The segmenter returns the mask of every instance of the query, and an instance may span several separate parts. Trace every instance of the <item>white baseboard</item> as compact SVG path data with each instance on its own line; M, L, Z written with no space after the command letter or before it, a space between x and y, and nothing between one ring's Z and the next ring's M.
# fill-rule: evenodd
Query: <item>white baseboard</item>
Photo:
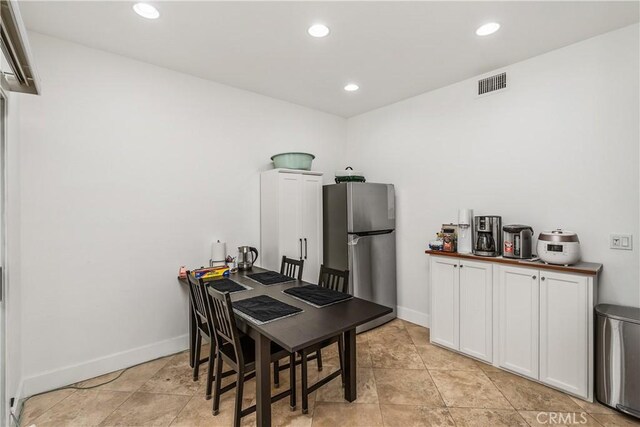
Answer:
M405 307L397 306L397 315L400 319L426 327L429 327L430 322L430 318L429 314L424 313L411 309Z
M132 366L148 361L182 351L188 348L188 334L177 337L98 358L81 363L39 373L24 379L22 385L22 395L26 397L38 393L51 390Z

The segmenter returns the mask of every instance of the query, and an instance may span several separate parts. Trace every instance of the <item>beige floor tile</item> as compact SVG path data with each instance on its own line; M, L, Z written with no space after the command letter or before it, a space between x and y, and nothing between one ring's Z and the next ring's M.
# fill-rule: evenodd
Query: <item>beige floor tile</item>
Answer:
M434 345L429 344L427 345L416 346L417 351L424 363L427 369L432 370L479 370L478 364L473 359L466 357L454 352Z
M404 325L414 344L417 345L426 345L430 343L429 335L429 329L409 322L404 321Z
M66 389L51 392L30 398L24 405L21 417L23 426L29 426L33 421L55 405L73 394L75 390Z
M481 370L473 371L441 371L437 370L430 372L431 376L445 403L449 407L480 408L486 409L490 408L495 409L512 409L512 407L505 398L486 375Z
M357 399L354 403L378 403L378 396L373 371L371 368L361 368L357 370ZM335 403L345 402L341 378L339 376L317 390L316 401L321 402L337 402Z
M590 415L597 420L601 424L605 427L615 427L640 426L640 422L638 419L625 415L617 413L615 414L594 414L596 413Z
M569 427L581 426L588 427L599 427L600 425L597 421L585 412L555 412L533 411L520 411L520 415L524 418L529 425L533 427L540 426Z
M425 365L417 351L415 346L411 344L391 343L386 343L370 342L370 350L372 365L375 368L393 368L416 369L425 369Z
M368 367L368 368L372 367L372 362L368 340L362 340L358 340L356 344L357 360L357 367L361 368ZM339 365L338 352L338 348L337 343L322 349L322 356L323 364ZM309 366L316 366L316 360L310 362ZM359 338L362 335L358 335Z
M207 426L216 427L224 427L232 425L234 414L235 393L230 391L221 396L219 414L213 417L212 410L213 400L206 400L203 395L195 395L179 413L170 426L185 427L203 427ZM243 408L249 407L252 400L244 399L243 404ZM243 424L248 422L245 417Z
M128 368L118 379L96 388L102 390L135 392L164 366L168 363L171 357L166 357ZM75 384L79 387L92 387L111 380L117 377L123 371L121 370Z
M158 371L146 382L140 387L138 391L146 393L175 394L180 395L193 396L198 390L203 391L206 383L207 364L201 365L198 381L193 381L192 374L192 368L189 366L188 353L181 353L173 357Z
M315 427L322 427L326 426L331 427L341 426L360 427L374 427L383 425L379 405L375 404L341 403L330 403L324 402L317 404L314 412L312 425Z
M501 369L494 366L490 364L478 361L476 361L477 367L481 369L482 371L487 372L503 372Z
M506 410L502 409L453 408L448 408L455 422L456 426L461 427L513 427L518 426L527 427L525 420L514 410L510 409Z
M406 329L402 328L389 327L389 328L379 331L374 328L368 336L368 341L370 345L376 344L385 344L389 346L398 345L414 345L410 335L409 334Z
M33 421L36 426L41 427L51 426L55 427L62 426L97 426L110 414L124 402L132 394L127 392L122 392L95 390L79 390L57 404Z
M103 421L101 426L169 426L189 401L190 397L186 396L136 392L125 402Z
M380 369L374 369L374 375L380 404L393 404L416 405L426 406L432 408L443 407L444 403L441 398L439 393L427 370Z
M580 412L581 408L565 394L540 384L528 380L507 372L485 372L496 386L513 406L516 410L533 411L553 411Z
M456 426L448 410L443 408L437 408L435 409L422 406L404 405L380 405L383 421L385 427L425 427Z
M600 414L617 414L616 411L594 400L594 402L590 402L577 398L570 396L571 399L585 411L589 413Z

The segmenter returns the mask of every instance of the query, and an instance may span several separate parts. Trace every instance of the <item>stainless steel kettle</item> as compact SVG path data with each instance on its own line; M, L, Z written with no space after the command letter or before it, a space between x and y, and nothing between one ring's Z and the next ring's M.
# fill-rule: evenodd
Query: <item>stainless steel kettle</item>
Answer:
M248 246L239 246L238 249L238 261L237 265L239 270L250 270L258 257L258 252L256 248Z

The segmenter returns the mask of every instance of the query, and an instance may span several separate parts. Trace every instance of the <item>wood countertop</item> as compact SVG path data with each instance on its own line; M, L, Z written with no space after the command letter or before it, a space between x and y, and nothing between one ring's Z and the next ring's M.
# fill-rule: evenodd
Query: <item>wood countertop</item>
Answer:
M595 276L602 270L603 265L599 263L581 262L569 266L546 264L541 261L532 261L516 259L512 259L501 257L491 257L479 256L471 254L464 254L430 250L426 250L425 253L430 255L472 260L477 261L492 262L530 268L535 268L543 270L547 270Z

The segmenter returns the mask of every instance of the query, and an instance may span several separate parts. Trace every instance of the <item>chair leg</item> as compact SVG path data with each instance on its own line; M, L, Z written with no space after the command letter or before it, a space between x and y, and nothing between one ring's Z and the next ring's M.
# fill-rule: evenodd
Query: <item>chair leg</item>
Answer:
M212 389L213 377L215 354L216 354L215 347L213 340L212 339L210 343L208 365L206 389L206 400L210 400L212 396Z
M223 362L221 358L216 351L215 364L215 383L213 399L213 412L212 410L214 416L218 415L219 411L220 402L221 386L222 372L222 368Z
M301 373L302 379L301 377L302 383L302 413L307 415L308 411L308 378L307 365L308 363L306 350L302 350L301 355Z
M292 412L296 409L296 372L295 357L295 353L292 353L289 358L290 380L290 406Z
M274 364L274 385L277 389L279 386L279 361L275 361Z
M322 371L323 369L322 354L320 349L316 351L317 363L317 367L318 371Z
M241 419L242 405L243 397L244 377L244 373L242 369L240 369L237 374L235 406L234 415L234 427L240 427Z
M342 386L343 388L345 384L344 365L344 346L342 338L342 336L339 337L338 343L339 359L341 375Z
M200 354L202 343L202 338L199 332L200 331L197 332L195 350L194 354L193 381L197 381L199 376L199 368L200 364L199 362L200 358Z

